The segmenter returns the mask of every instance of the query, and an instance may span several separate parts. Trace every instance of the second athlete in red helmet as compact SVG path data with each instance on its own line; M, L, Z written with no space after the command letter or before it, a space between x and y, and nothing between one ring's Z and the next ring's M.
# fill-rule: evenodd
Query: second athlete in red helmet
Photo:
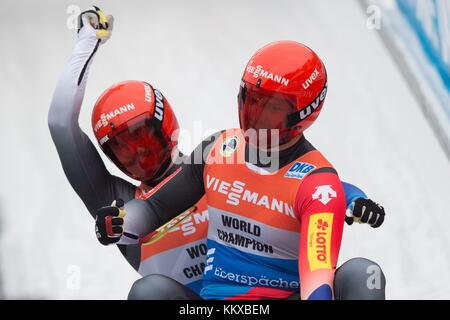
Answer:
M302 133L313 123L321 111L327 90L326 72L322 62L314 52L302 44L290 41L283 41L270 44L256 52L245 69L239 93L239 116L241 128L221 131L205 139L191 154L191 161L186 163L145 200L133 199L124 206L128 213L124 219L122 240L130 235L137 239L149 232L158 221L167 222L174 218L179 211L192 206L205 195L208 208L207 248L203 248L207 256L204 266L202 288L199 296L180 283L163 275L153 274L136 282L129 295L134 298L157 299L283 299L290 298L315 299L378 299L384 297L384 288L368 290L364 275L372 262L362 259L353 259L337 269L337 264L345 216L346 200L344 189L336 171L328 160L306 140ZM254 147L265 148L279 147L279 160L275 169L268 171L260 159L251 159L247 151L248 143ZM107 216L117 214L118 208L104 207L97 211ZM132 222L138 217L146 220L146 229ZM257 139L253 141L243 134L251 130L257 133ZM242 161L224 161L228 159L246 159ZM264 139L271 144L264 146ZM197 162L199 154L204 156Z
M96 137L103 151L124 173L137 180L147 182L156 179L167 171L171 164L171 156L177 144L177 138L179 125L170 105L161 92L146 82L138 81L125 81L114 85L104 91L95 104L92 116L92 126Z
M256 52L248 62L243 75L238 96L239 114L240 125L243 130L253 129L259 132L258 146L262 144L261 140L264 136L263 129L267 129L267 145L272 147L285 144L300 134L313 123L321 111L327 90L327 74L323 63L314 51L302 44L292 41L279 41L267 45ZM274 134L279 135L279 141L273 141Z

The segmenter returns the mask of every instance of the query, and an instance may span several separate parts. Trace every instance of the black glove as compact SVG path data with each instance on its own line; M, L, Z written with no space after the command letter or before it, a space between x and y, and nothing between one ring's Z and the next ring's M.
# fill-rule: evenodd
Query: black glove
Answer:
M345 220L348 225L352 225L354 221L360 223L365 223L369 224L372 228L377 228L383 224L385 216L385 212L384 208L377 203L369 199L361 198L357 198L353 203L353 208L347 211L346 215Z
M96 234L98 239L101 244L106 245L117 243L120 239L123 233L123 228L125 212L123 211L124 201L120 199L116 200L109 206L103 207L98 210L96 214L95 227Z

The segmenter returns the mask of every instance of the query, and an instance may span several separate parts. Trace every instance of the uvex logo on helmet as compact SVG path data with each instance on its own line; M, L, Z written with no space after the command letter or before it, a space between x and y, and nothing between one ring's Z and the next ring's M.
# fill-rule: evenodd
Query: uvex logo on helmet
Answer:
M279 75L271 73L266 70L264 70L262 66L258 64L255 68L253 65L248 65L246 69L247 72L253 75L254 79L259 77L269 79L273 81L281 84L285 86L289 85L289 79L287 79Z
M163 101L164 99L162 94L158 90L154 88L155 98L155 110L154 115L158 120L162 122L163 121L164 111L164 105Z
M144 84L145 100L146 101L150 103L151 103L152 99L151 101L152 94L151 96L151 89L150 85L149 85L145 83Z
M316 67L315 69L308 79L302 85L305 90L307 90L312 83L316 80L320 73L317 69Z
M326 96L327 90L327 85L326 83L319 95L308 105L304 108L299 111L299 116L300 120L304 120L305 119L309 116L321 105L324 100Z

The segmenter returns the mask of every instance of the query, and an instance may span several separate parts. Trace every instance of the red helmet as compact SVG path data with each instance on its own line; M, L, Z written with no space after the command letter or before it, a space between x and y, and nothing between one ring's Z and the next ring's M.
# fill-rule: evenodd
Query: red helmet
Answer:
M294 137L299 135L315 121L321 110L327 91L327 74L323 63L316 53L306 46L294 41L278 41L267 45L256 52L249 61L243 75L238 98L240 126L243 130L254 129L259 131L263 129L271 130L278 129L279 143L272 141L272 146L280 145L290 141ZM266 141L270 145L271 134Z
M136 180L149 181L156 178L166 170L171 162L171 154L178 141L178 132L179 126L174 113L168 102L159 91L146 82L138 81L125 81L116 84L105 90L96 102L92 115L92 126L96 137L102 149L109 158L113 162L125 173Z

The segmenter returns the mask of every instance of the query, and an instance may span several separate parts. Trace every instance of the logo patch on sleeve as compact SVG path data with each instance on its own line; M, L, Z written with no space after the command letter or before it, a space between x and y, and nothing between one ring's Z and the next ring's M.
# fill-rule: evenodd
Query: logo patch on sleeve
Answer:
M303 179L305 175L312 171L312 170L316 168L315 166L308 163L300 162L295 162L288 170L284 176L288 178Z
M229 157L238 149L239 145L239 138L236 136L232 136L234 137L227 138L222 144L219 151L221 155L225 157Z
M333 220L333 213L319 213L311 216L309 221L308 230L308 235L307 254L311 273L312 272L319 269L331 269L331 256L330 252L331 242L331 235Z

